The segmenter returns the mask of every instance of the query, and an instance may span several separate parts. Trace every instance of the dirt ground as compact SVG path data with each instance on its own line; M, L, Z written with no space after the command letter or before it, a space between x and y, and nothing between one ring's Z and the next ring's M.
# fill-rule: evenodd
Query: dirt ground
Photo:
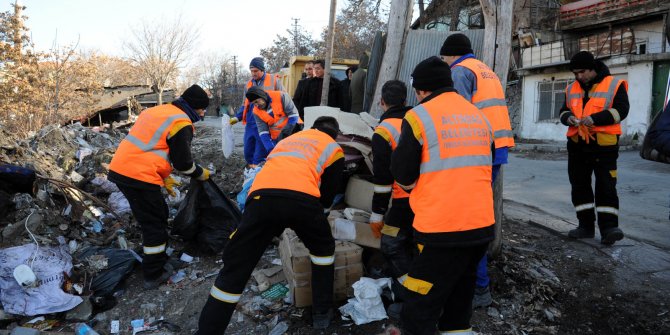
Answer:
M573 241L540 227L524 222L505 220L503 224L504 241L501 255L491 260L489 268L494 303L491 307L476 309L473 314L472 322L474 330L480 334L670 334L669 283L656 278L651 274L638 274L597 247L577 241ZM132 334L130 321L143 318L146 323L163 318L166 322L162 328L141 334L191 334L196 330L198 317L216 275L221 267L220 255L193 254L195 261L185 268L185 279L175 284L169 284L152 291L145 291L142 287L141 271L139 267L127 278L125 288L115 294L117 304L109 310L97 313L89 323L101 334L109 334L112 320L119 320L121 334ZM381 334L389 325L398 325L398 320L388 319L358 326L347 320L341 320L338 314L328 330L318 332L311 329L311 313L309 308L295 308L283 300L272 301L261 298L255 281L251 279L228 329L227 334L282 334L280 327L287 325L286 334ZM241 189L243 160L238 153L225 160L221 153L220 132L217 128L198 127L193 145L196 160L204 166L212 164L217 171L212 178L226 194L232 195ZM279 258L276 242L267 249L257 268L271 267ZM364 257L367 272L376 273L379 265L376 251L367 248ZM182 242L174 240L170 242L177 256L186 247ZM5 327L11 328L30 319L26 318L4 323ZM139 245L139 235L128 233L129 242ZM67 323L51 330L67 330ZM189 185L186 179L181 187L182 192ZM51 315L46 318L62 318L62 315ZM172 214L177 210L173 204ZM537 157L532 152L528 157Z
M670 316L668 302L669 283L658 280L651 275L641 277L597 248L577 241L571 241L542 228L527 223L505 220L503 228L505 237L501 256L489 262L494 302L492 307L475 309L472 321L474 330L481 334L656 334L670 333ZM161 287L158 291L142 292L138 270L128 280L129 286L116 307L98 316L101 321L96 328L103 331L109 327L109 320L120 319L122 324L129 324L131 319L161 317L181 327L180 333L189 334L197 328L197 319L215 277L193 280L187 279L177 284ZM261 299L255 281L251 279L229 327L227 334L268 334L278 323L288 323L288 334L380 334L390 325L398 325L398 321L389 319L359 326L338 317L326 331L318 332L311 329L310 308L295 308L282 301L269 302ZM194 146L198 160L206 165L211 161L220 172L213 178L227 192L237 192L241 187L242 158L236 155L231 159L222 161L218 141L218 129L199 130ZM186 270L214 275L221 266L218 256L203 256ZM257 268L269 267L279 257L276 244L269 247ZM566 153L556 153L557 159ZM529 152L528 157L539 156Z

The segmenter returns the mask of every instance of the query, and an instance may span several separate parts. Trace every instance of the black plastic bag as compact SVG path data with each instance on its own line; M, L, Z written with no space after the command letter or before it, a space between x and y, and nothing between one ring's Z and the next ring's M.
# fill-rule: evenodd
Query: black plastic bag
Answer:
M173 223L172 234L181 236L186 240L196 242L201 251L207 253L218 253L225 247L231 234L238 227L242 215L237 207L220 189L211 179L203 182L192 178L186 198L182 202Z
M94 292L94 296L108 296L114 293L123 281L133 270L137 260L131 251L127 250L112 248L105 248L93 246L85 249L78 253L76 257L79 261L83 261L87 258L94 255L104 255L107 259L107 268L101 271L94 276L91 283L90 289Z

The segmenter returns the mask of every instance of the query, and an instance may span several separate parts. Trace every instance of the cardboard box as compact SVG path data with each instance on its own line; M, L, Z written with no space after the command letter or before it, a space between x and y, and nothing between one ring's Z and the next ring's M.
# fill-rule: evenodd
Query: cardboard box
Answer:
M279 250L285 277L286 277L293 300L296 307L303 307L311 305L311 261L309 257L309 251L291 229L286 229L283 235L279 246ZM355 244L344 241L336 241L335 255L334 294L334 299L337 301L344 300L354 292L351 287L354 282L358 281L363 274L363 268L361 260L362 252L362 248Z

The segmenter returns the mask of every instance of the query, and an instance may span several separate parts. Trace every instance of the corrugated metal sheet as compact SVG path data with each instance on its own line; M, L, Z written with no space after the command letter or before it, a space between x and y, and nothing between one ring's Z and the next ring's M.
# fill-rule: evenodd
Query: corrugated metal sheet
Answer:
M377 32L374 40L370 58L366 80L363 110L366 111L370 111L374 94L375 87L379 73L384 52L386 40L386 34L381 32Z
M417 64L423 60L431 56L439 56L440 49L445 39L450 35L458 32L427 30L410 30L408 34L402 59L402 64L399 71L398 79L405 82L408 88L407 104L413 106L418 103L413 90L410 84L411 79L410 76L412 71ZM476 56L481 57L484 38L484 29L478 29L476 30L470 30L459 32L466 35L470 39Z

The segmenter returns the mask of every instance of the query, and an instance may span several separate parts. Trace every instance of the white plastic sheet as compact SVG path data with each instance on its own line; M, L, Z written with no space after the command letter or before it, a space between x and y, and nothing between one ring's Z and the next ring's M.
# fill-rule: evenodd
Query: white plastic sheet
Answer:
M354 290L354 298L349 299L347 304L339 308L341 315L350 317L356 325L359 325L388 318L381 298L381 293L385 287L391 288L391 278L386 278L374 279L366 277L361 277L359 281L355 282L352 286Z
M234 148L234 135L232 127L230 124L230 117L224 114L221 119L222 125L222 148L224 156L227 158L231 156Z
M356 227L353 221L343 218L336 218L333 222L332 228L331 230L334 238L338 240L354 241L356 237Z
M31 265L31 261L35 253L36 245L30 244L0 250L0 299L5 312L13 314L32 316L67 311L77 306L83 301L81 297L65 293L61 288L64 278L63 273L71 274L72 265L72 257L67 253L68 245L64 243L57 247L48 247L40 246L32 265L32 269L38 280L38 287L23 288L18 284L13 275L14 268L21 264Z

